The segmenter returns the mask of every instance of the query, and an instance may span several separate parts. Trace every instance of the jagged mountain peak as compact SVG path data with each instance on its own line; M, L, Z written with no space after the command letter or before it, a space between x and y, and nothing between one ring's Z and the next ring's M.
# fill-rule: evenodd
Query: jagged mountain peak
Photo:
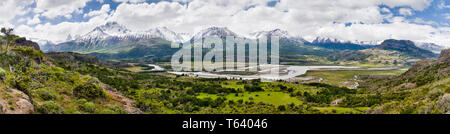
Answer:
M126 34L132 31L130 30L124 26L119 24L116 22L108 22L105 24L95 28L94 30L99 30L106 33L106 34L113 35L121 35Z
M282 38L290 38L292 37L287 31L279 29L273 29L275 30L267 31L262 31L251 33L250 32L250 36L252 36L252 38L258 39L260 38L274 36L278 36Z
M325 37L315 37L317 38L313 40L312 43L316 43L314 44L321 43L346 43L343 41L335 38Z
M127 29L125 26L121 25L116 22L107 22L106 24L95 27L93 30L86 34L81 36L79 36L74 40L80 41L89 40L93 40L104 39L111 36L119 36L131 33L131 30Z
M225 38L223 37L229 36L233 36L238 37L238 34L230 30L226 27L218 27L214 26L202 30L196 34L195 34L193 38L196 39L200 39L202 38L211 36Z
M116 39L122 40L131 39L136 40L142 39L157 38L161 38L169 41L178 42L184 42L186 37L185 35L180 35L166 27L158 27L143 31L133 31L128 29L127 27L116 22L107 22L106 24L95 27L93 30L86 34L81 36L76 36L75 40L78 42L84 42L88 41L91 42L95 42L103 40L112 37ZM72 40L67 40L70 41Z
M349 44L353 44L365 46L366 45L372 46L380 44L383 41L372 40L374 41L369 41L353 40L354 41L347 40L343 40L335 38L329 37L319 37L321 36L317 37L312 41L312 43L319 44L327 43L340 44L345 44L343 43Z
M250 38L257 39L259 39L265 37L277 36L281 38L286 40L293 41L301 43L307 43L308 41L303 38L299 36L292 36L288 31L280 29L273 29L275 30L267 31L261 31L248 34L250 35Z
M182 42L186 41L185 37L171 30L166 27L158 27L150 29L144 32L147 34L148 34L165 39L171 41L178 42Z

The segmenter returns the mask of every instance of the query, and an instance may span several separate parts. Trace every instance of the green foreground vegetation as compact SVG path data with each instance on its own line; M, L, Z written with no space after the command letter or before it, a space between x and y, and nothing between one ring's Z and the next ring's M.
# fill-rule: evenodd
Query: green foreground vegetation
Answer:
M408 70L360 71L310 71L304 76L312 76L324 79L320 81L292 82L281 81L271 82L262 82L258 80L244 80L206 79L175 75L164 72L146 72L130 69L130 66L119 63L99 61L96 57L74 53L45 53L35 48L12 43L8 48L3 46L0 55L0 109L2 113L81 114L113 114L136 113L161 114L356 114L379 113L400 114L433 113L448 113L450 96L449 59L450 52L446 52L437 60L426 60L418 63ZM359 87L351 90L346 83L352 84L358 81ZM142 70L143 65L133 64L131 67L138 67ZM29 111L23 113L24 109Z
M340 86L345 87L349 87L354 86L355 82L357 82L362 81L358 78L360 77L375 76L398 76L407 71L407 69L397 69L393 70L313 70L309 71L304 75L298 77L312 77L316 78L310 81L313 82L318 82L319 78L321 80L320 82L332 85Z

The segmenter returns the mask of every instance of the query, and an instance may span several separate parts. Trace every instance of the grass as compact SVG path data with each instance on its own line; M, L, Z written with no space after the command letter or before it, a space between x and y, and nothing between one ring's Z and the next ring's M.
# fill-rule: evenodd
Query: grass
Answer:
M135 72L141 72L146 71L146 67L139 66L138 63L129 63L130 67L128 67L122 68L129 71L137 73Z
M355 114L359 114L363 113L368 109L370 108L366 107L360 107L352 108L336 107L314 107L312 108L320 111L320 113L325 113L342 114L351 114L349 113Z
M224 96L227 100L231 100L237 102L237 101L242 99L244 102L248 102L252 101L256 103L258 103L263 102L267 104L271 104L276 106L290 104L294 103L296 105L300 105L304 103L293 96L292 98L289 94L281 92L246 92L244 93L238 93L236 97L236 94L229 94ZM219 96L212 94L208 94L202 93L197 96L199 99L208 98L215 99L219 97ZM254 98L251 101L250 98Z
M224 88L230 88L243 90L244 89L244 85L240 84L238 84L239 81L234 80L231 80L224 82L220 85Z
M365 76L394 76L399 75L405 72L407 70L399 69L396 70L335 70L331 71L327 70L328 71L317 70L309 71L304 75L301 77L312 76L323 79L321 82L332 85L339 86L349 86L353 85L356 81L355 82L355 77L356 75Z

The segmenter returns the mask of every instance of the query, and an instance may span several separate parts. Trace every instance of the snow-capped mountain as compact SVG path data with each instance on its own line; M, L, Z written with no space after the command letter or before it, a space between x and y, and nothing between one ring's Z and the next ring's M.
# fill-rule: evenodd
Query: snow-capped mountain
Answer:
M170 30L166 27L159 27L157 28L151 29L145 32L149 33L148 34L156 36L170 41L178 42L182 42L186 41L186 38L181 35L174 32Z
M336 39L337 38L323 37L316 37L316 39L315 39L311 42L315 44L326 43L335 43L342 44L344 43L360 45L378 45L383 41L362 41L356 40L352 41Z
M268 31L262 31L251 33L250 34L250 38L253 39L259 39L265 37L277 36L281 38L281 39L285 39L298 42L304 43L309 42L304 39L305 38L300 37L297 37L290 35L288 31L283 30L279 29L274 29L276 30Z
M224 38L228 36L232 36L239 37L239 35L237 34L225 27L212 27L202 30L194 35L193 38L194 40L201 39L207 37L217 37Z
M153 28L146 31L137 32L133 32L125 35L119 36L120 37L130 39L130 38L139 39L144 39L157 38L161 38L169 41L178 42L183 42L187 40L184 36L185 35L178 34L175 32L170 30L166 27L156 27L158 28Z
M75 37L76 42L95 42L109 38L116 38L119 40L123 40L132 39L136 40L140 39L161 38L169 41L178 42L182 42L186 40L183 36L176 33L172 31L165 27L161 27L150 29L146 31L132 31L125 27L126 26L121 25L116 22L109 22L104 25L99 26L94 29L90 32L86 34L81 36Z
M84 35L79 36L78 34L74 41L81 42L93 42L105 39L109 37L114 37L114 36L118 37L119 36L123 36L128 34L131 33L131 30L127 29L126 27L121 25L116 22L109 22L104 25L98 26L88 33ZM68 39L70 38L72 37L68 37Z
M183 42L189 41L192 37L192 34L188 33L178 33L179 37L180 35L183 40Z
M265 38L272 36L277 36L281 38L291 38L292 36L286 31L279 29L274 29L276 30L268 31L262 31L251 33L250 34L251 38L257 39L267 37Z
M335 38L321 37L315 37L317 38L313 40L312 43L316 44L323 43L349 43Z
M359 50L375 47L375 45L371 45L365 44L367 42L355 41L346 41L333 38L323 37L316 37L309 45L321 47L336 50Z
M434 43L429 43L419 42L415 42L415 45L420 48L431 51L434 53L439 54L442 50L447 49L443 46L441 46Z
M354 40L356 41L351 41L351 43L361 45L372 45L372 46L381 44L383 41L384 40L380 40L368 41L364 41Z

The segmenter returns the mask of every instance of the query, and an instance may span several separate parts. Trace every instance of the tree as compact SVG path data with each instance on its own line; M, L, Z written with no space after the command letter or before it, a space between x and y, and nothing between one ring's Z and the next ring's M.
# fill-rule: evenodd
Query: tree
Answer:
M8 46L9 46L11 42L13 37L14 37L12 33L14 29L10 28L6 29L7 28L1 28L1 34L2 32L5 36L5 47L6 45L5 56L8 51Z

